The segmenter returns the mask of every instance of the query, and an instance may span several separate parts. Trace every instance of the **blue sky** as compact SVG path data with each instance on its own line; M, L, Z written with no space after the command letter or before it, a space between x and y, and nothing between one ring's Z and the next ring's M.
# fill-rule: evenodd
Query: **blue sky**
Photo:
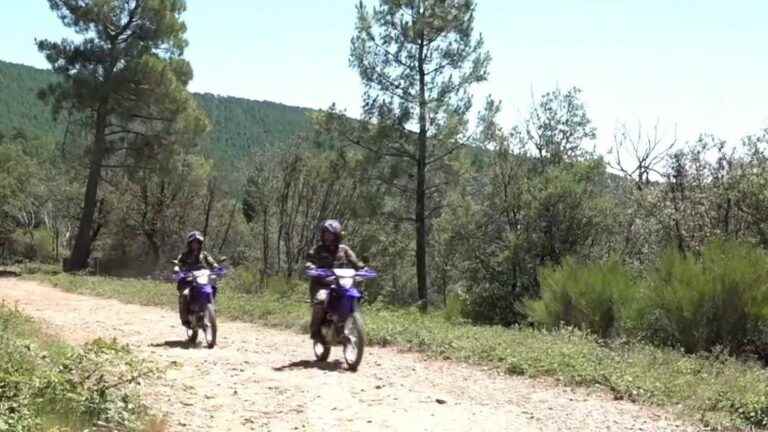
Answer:
M598 150L608 150L618 122L650 126L658 120L671 136L676 126L679 140L692 140L701 132L710 132L732 141L768 126L768 54L764 47L768 34L763 21L768 14L768 2L757 0L541 0L537 1L479 0L475 29L482 32L493 57L490 80L476 89L478 97L490 93L504 104L503 122L510 127L524 115L535 96L556 87L580 86L589 112L598 130ZM188 0L187 22L190 45L186 54L196 72L190 89L323 109L334 102L354 114L360 111L360 84L355 72L348 67L349 42L354 24L354 0L313 0L259 1L249 0ZM34 47L34 37L59 38L68 34L42 0L4 3L0 17L0 59L42 67L48 66Z

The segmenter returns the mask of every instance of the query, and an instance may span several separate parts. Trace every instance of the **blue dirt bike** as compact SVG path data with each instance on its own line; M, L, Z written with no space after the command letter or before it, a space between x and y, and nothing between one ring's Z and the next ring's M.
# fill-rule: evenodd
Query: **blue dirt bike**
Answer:
M187 341L194 346L198 340L199 332L203 333L208 348L212 348L216 345L217 337L217 326L215 308L215 300L217 292L216 281L224 276L226 272L225 268L219 267L213 270L203 269L191 271L180 271L178 261L172 261L175 265L173 276L174 280L186 290L189 297L188 309L190 326L187 330Z
M313 342L314 353L317 361L328 361L332 345L343 346L344 360L350 370L357 370L362 360L365 344L365 332L360 308L361 292L354 283L377 277L377 273L369 268L358 271L351 269L333 269L313 268L305 271L308 277L315 279L322 279L329 283L329 295L325 300L325 316L321 324L321 338Z

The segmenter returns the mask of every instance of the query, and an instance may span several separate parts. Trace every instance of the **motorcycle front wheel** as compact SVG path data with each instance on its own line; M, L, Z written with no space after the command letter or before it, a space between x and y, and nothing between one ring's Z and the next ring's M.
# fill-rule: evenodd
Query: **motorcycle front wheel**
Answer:
M350 371L356 371L361 363L363 356L365 344L365 333L362 318L358 311L347 317L344 327L344 332L345 340L343 345L344 357L346 363Z
M327 361L330 355L331 347L325 340L323 336L319 340L313 341L313 349L316 360L323 362Z
M204 314L203 326L204 334L208 348L211 349L215 347L217 339L217 325L214 305L212 303L207 305Z
M197 327L192 329L187 329L187 334L188 336L187 340L188 344L194 346L197 344L198 338L198 331Z

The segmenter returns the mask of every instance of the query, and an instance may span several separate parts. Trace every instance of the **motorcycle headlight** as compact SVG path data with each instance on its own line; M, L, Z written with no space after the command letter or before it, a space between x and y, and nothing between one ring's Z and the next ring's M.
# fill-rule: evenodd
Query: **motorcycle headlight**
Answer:
M347 289L351 288L354 282L354 278L350 277L344 277L338 279L339 285L344 288Z
M202 276L198 276L196 279L197 284L202 285L207 285L209 282L209 277L208 275L204 275Z

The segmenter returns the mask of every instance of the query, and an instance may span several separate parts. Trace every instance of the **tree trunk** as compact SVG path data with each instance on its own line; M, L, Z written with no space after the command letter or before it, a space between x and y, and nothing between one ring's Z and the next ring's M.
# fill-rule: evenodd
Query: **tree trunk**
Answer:
M53 228L54 238L54 247L55 259L58 261L60 257L60 229L57 222L54 229Z
M269 264L269 249L268 211L268 207L265 205L263 205L262 212L262 257L263 263L261 283L262 287L264 285L269 274L270 265Z
M441 279L443 287L442 286L443 302L443 306L446 307L448 306L448 297L447 293L448 285L448 266L444 266L442 270L442 274Z
M72 252L64 267L64 271L79 271L87 268L91 252L92 238L92 233L97 205L98 188L101 175L102 162L105 156L106 140L105 134L107 119L104 108L100 108L97 113L94 138L94 143L89 167L89 171L84 198L84 203L79 222L78 230Z
M419 307L422 312L426 312L428 305L428 281L426 256L427 256L426 186L427 133L426 73L424 66L424 44L422 35L419 47L419 102L419 129L417 147L417 178L415 216L417 237L416 242L417 285L419 301Z
M237 209L237 201L234 201L231 211L229 215L227 224L221 240L217 250L217 254L221 254L224 247L225 247Z
M210 221L214 199L215 181L214 179L210 179L207 186L207 190L208 194L207 198L205 218L203 230L203 237L207 238Z
M160 262L160 246L155 237L154 233L148 232L144 234L149 246L150 257L151 263L150 263L154 270Z

